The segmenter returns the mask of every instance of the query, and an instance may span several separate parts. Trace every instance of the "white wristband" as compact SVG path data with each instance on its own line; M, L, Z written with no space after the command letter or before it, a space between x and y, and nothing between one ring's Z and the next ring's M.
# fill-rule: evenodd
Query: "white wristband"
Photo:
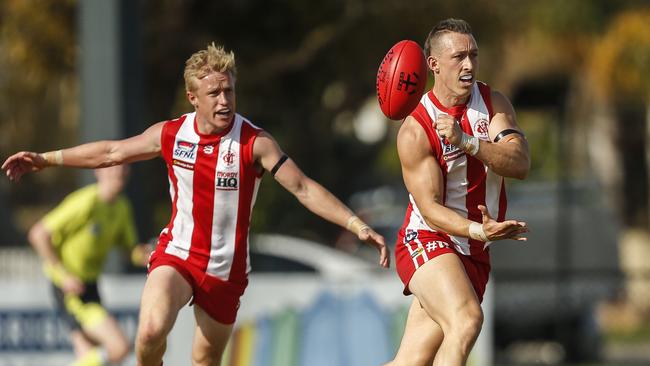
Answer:
M55 163L60 166L63 165L63 159L62 150L56 150L54 154Z
M479 150L479 140L476 136L471 136L465 133L463 133L461 137L460 148L462 149L469 154L473 156L477 154Z
M357 221L361 221L360 220L356 215L353 215L347 220L346 227L349 230L351 230L352 225Z
M62 150L56 150L58 151L54 151L38 154L51 166L59 166L63 165L63 159Z
M359 235L360 232L364 230L370 229L370 227L359 218L356 215L352 215L348 220L346 224L346 228L350 231L357 235Z
M469 226L469 237L473 239L485 242L489 241L488 240L488 238L483 229L483 225L475 222L471 222Z

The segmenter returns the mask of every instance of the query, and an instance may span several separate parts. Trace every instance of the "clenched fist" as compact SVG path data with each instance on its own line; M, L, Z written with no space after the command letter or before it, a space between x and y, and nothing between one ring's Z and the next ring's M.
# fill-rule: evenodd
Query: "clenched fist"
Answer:
M460 148L460 145L463 133L457 121L450 115L443 114L438 116L437 120L434 122L433 126L436 130L438 134L441 138L445 138L450 143Z

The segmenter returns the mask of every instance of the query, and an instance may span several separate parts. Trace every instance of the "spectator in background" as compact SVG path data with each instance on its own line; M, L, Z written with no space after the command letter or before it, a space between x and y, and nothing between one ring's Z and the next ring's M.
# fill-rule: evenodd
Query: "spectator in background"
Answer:
M114 319L101 304L97 281L109 251L117 247L131 251L131 258L135 264L144 265L150 250L148 245L138 245L131 208L127 198L121 194L128 174L128 166L120 165L94 171L98 182L82 188L70 194L56 207L31 228L28 239L42 260L47 278L51 281L56 306L70 329L70 338L76 357L75 366L97 366L120 362L128 355L130 348L129 341Z

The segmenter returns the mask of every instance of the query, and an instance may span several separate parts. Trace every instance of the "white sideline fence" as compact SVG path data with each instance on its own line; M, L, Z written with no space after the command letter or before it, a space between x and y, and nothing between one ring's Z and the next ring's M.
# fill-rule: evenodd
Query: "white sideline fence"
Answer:
M52 306L49 285L43 276L37 258L19 251L10 253L0 251L0 337L0 366L62 366L68 364L73 358L71 351L66 348L54 351L38 351L39 343L61 344L66 342L67 333L61 324L39 324L40 333L34 334L32 323L39 321L38 314L51 312ZM383 273L367 273L332 279L324 279L316 275L292 274L255 274L251 275L248 289L242 299L237 322L241 323L266 314L276 313L285 308L304 309L311 305L319 294L326 290L338 297L353 296L363 291L370 294L380 306L389 309L409 305L411 298L401 295L402 285L394 271L390 270ZM145 279L143 275L119 275L105 274L99 283L104 303L109 310L116 309L123 315L120 320L131 340L135 336L139 298ZM169 337L168 348L165 358L165 365L188 365L193 333L194 322L191 308L185 307L180 313L175 326ZM493 358L492 314L493 294L492 286L488 286L483 305L485 316L483 329L471 355L468 366L491 366ZM19 343L27 340L30 349L8 352L2 343L10 342ZM135 362L132 354L123 364L132 366ZM8 267L14 267L18 270L9 274ZM14 316L18 311L23 317Z

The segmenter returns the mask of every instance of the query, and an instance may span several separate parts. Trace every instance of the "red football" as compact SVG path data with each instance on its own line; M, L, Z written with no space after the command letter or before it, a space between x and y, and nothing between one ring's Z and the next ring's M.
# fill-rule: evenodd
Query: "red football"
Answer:
M377 98L382 112L390 119L401 120L410 114L420 100L427 82L427 68L423 50L416 42L409 40L402 40L394 45L383 58L377 74L376 84Z

